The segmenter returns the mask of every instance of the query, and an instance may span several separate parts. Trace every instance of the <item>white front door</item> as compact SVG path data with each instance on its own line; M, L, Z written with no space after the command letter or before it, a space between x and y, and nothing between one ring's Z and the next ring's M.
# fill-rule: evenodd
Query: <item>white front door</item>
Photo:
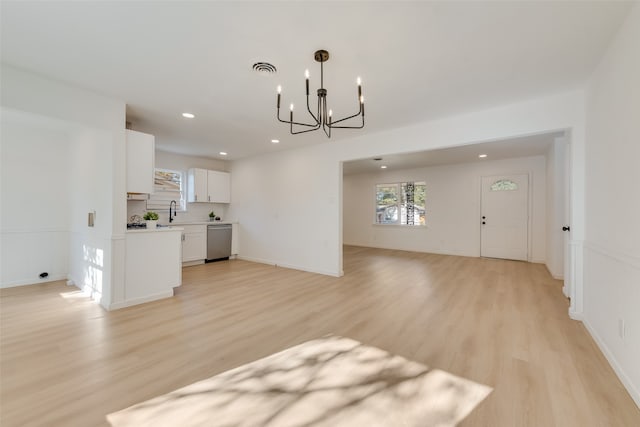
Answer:
M487 257L527 261L528 257L528 174L512 175L482 177L481 210L481 257Z

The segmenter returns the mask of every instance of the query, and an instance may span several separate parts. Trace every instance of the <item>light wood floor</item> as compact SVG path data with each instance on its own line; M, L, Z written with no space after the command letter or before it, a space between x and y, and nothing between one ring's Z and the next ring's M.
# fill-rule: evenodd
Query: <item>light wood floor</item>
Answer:
M543 265L519 262L345 247L344 278L335 278L241 261L208 264L184 269L182 286L173 298L108 313L61 282L1 290L0 424L4 427L35 425L62 426L106 425L105 415L311 339L334 333L495 388L493 392L464 420L463 426L640 426L640 412L580 322L571 321L567 315L568 304L561 293L561 283L551 278Z

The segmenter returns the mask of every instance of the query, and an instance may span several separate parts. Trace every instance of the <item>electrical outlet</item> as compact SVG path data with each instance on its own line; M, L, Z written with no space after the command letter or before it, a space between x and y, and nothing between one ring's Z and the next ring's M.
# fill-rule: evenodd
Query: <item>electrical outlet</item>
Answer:
M621 339L625 339L626 331L626 327L624 319L619 319L618 325L619 329L619 335Z

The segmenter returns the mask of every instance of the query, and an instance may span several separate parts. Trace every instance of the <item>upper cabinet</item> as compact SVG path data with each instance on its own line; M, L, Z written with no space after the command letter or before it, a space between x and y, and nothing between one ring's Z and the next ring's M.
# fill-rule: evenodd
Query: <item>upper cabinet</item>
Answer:
M230 174L226 172L214 171L209 170L207 173L207 184L208 198L210 202L223 203L230 203Z
M215 171L195 168L188 170L188 202L223 203L230 203L230 174L226 172Z
M127 193L145 193L150 194L154 192L155 143L155 136L127 129L126 134L127 171L126 188Z

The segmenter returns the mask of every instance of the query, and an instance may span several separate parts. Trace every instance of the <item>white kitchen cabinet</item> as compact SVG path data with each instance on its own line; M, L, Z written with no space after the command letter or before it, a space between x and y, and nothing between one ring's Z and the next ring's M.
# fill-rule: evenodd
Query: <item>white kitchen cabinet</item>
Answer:
M125 284L123 299L115 301L112 308L119 308L168 297L173 296L173 288L180 286L182 281L181 247L180 241L182 230L168 228L156 231L146 230L127 231L126 238Z
M154 192L155 145L155 137L152 135L127 129L126 132L126 158L127 162L126 173L126 189L127 193L143 193L150 194Z
M208 170L196 168L193 168L188 170L188 202L192 203L196 202L215 203L230 203L230 174L226 172Z
M182 262L188 262L202 260L206 259L206 247L207 243L206 234L206 225L184 225L183 228L184 228L182 242Z
M208 202L208 195L207 191L208 183L208 171L204 169L193 168L188 170L188 202Z
M230 203L230 174L226 172L214 171L209 170L207 173L207 181L208 201L214 203Z

